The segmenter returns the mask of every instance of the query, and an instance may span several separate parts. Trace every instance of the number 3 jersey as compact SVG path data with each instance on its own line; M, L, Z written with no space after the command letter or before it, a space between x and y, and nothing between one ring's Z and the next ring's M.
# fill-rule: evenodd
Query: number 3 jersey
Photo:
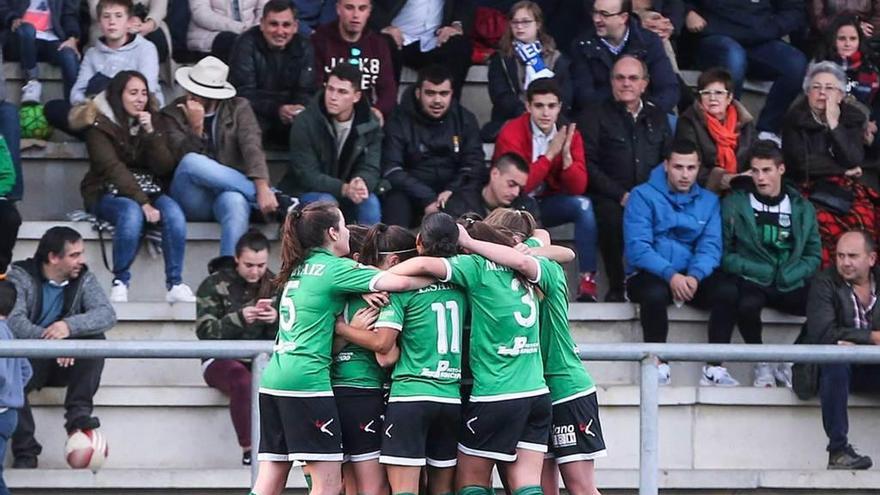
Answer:
M352 260L338 257L323 249L313 249L302 263L292 273L280 296L279 315L279 328L273 353L262 378L260 392L271 395L299 397L332 396L330 373L332 343L336 316L342 312L349 294L372 292L377 281L385 272L359 264Z
M459 255L443 261L447 264L447 277L443 280L466 288L471 306L470 367L473 377L472 402L488 402L541 395L548 392L544 378L539 339L539 314L533 287L524 287L511 269L494 263L478 255ZM537 284L541 277L541 266L550 261L536 259L539 264Z
M393 371L390 402L421 401L460 403L461 355L464 320L468 307L467 298L461 290L449 283L439 283L414 291L392 294L389 305L381 310L375 328L391 328L400 331L398 342L401 352L400 357Z

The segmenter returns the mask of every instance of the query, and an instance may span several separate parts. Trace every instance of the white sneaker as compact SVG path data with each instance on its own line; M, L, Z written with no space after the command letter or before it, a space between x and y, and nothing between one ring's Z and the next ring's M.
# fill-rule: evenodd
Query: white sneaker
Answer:
M118 303L124 303L128 302L128 287L122 282L118 280L114 280L110 292L109 298L111 302Z
M660 386L667 386L671 384L671 372L669 364L665 363L659 363L658 366L658 382Z
M21 97L21 103L24 104L30 103L39 104L41 100L42 85L37 79L28 81L22 88Z
M722 366L713 366L705 365L702 369L702 375L700 381L700 385L705 386L735 387L741 384L731 376L726 368Z
M775 142L781 149L782 143L782 138L777 134L772 132L766 131L761 131L758 135L758 140L769 140Z
M166 300L168 303L185 302L195 302L196 298L191 289L185 284L181 283L173 286L166 294Z
M792 388L792 363L778 363L773 369L773 375L778 385L783 386L790 389Z
M770 388L775 387L776 383L776 379L775 379L772 365L768 363L757 363L754 367L755 378L753 384L754 387L765 388Z

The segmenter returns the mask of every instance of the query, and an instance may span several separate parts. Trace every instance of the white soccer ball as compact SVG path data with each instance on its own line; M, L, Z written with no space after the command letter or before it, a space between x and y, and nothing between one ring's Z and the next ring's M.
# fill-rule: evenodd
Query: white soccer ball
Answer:
M94 474L102 467L109 453L109 448L105 436L98 430L77 430L70 434L65 445L65 457L69 466L74 469L90 469Z

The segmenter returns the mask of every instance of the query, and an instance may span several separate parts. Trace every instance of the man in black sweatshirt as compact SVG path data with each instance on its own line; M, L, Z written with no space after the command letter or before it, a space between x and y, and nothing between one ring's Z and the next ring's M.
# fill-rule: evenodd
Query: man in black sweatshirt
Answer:
M452 76L445 67L436 65L420 70L416 85L403 95L401 103L386 126L383 147L383 177L391 183L391 190L383 196L383 218L386 223L408 227L418 223L423 215L441 210L452 193L461 187L469 174L479 172L484 166L484 157L476 117L453 98Z

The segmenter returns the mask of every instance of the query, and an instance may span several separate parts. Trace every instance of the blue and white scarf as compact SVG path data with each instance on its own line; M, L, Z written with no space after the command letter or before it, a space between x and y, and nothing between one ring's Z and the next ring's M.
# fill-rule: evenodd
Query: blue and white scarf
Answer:
M526 68L523 89L527 89L530 83L536 79L545 78L551 78L555 75L553 71L547 67L542 55L542 45L540 41L536 41L532 43L525 43L518 41L514 41L514 49L518 57Z

